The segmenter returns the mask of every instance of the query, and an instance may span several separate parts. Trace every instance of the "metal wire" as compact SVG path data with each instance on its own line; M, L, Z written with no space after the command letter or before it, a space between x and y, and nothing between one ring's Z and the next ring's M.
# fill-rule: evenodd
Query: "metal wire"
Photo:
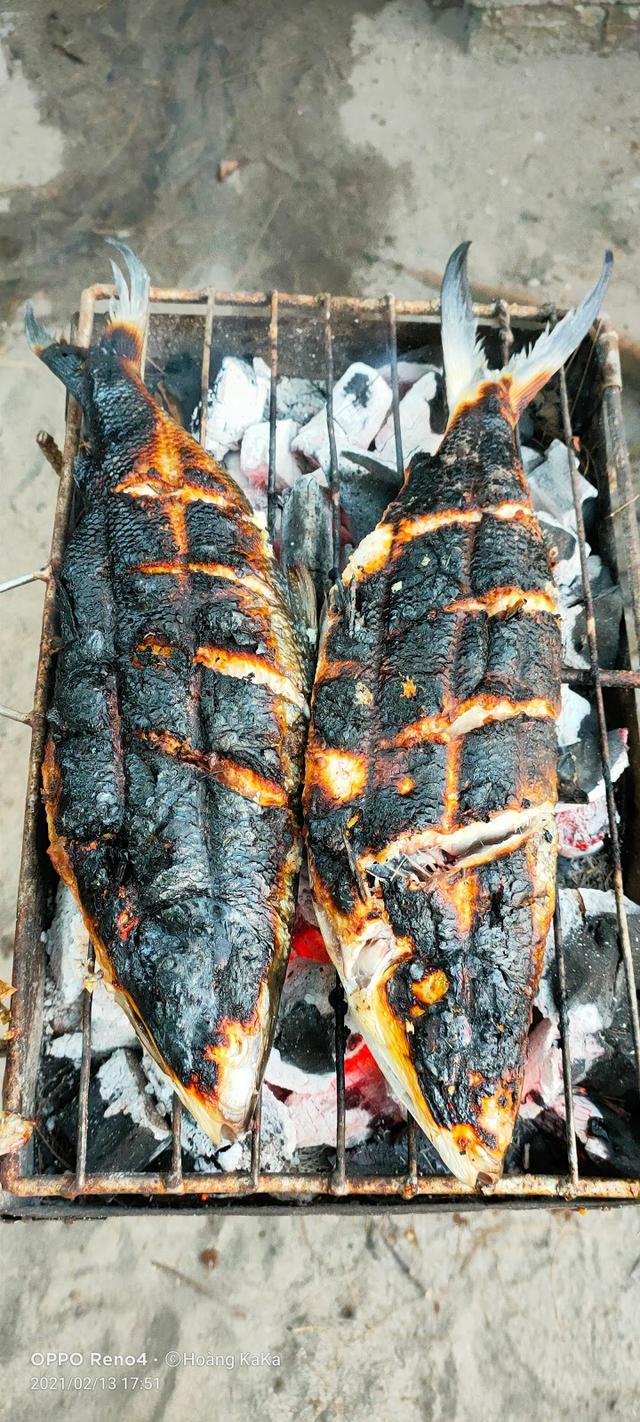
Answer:
M172 1120L171 1165L167 1180L167 1188L173 1191L179 1191L182 1187L183 1170L182 1147L181 1135L182 1131L183 1106L180 1097L174 1092L172 1103Z
M208 426L210 372L215 302L215 293L212 289L207 294L201 373L201 389L200 442L205 449Z
M330 491L332 514L332 533L333 567L334 575L338 577L340 566L340 480L335 433L333 392L334 386L333 339L331 323L332 307L332 296L328 292L324 297L324 322L326 399L328 436L330 457Z
M270 343L270 389L269 412L269 452L267 506L267 520L269 533L273 541L275 532L277 508L276 481L277 472L276 467L277 403L278 353L278 293L275 289L271 297L271 313L269 339Z
M397 473L401 482L404 477L404 461L402 441L398 370L396 301L394 295L389 293L386 298L389 356L392 394L392 409ZM417 1125L412 1115L407 1115L407 1166L406 1193L411 1196L416 1192L418 1182Z
M93 984L87 984L84 989L82 1009L82 1049L79 1088L78 1127L78 1138L76 1162L76 1186L79 1191L84 1188L86 1180L86 1166L88 1142L88 1129L89 1095L91 1072L91 1026L93 995ZM89 940L87 955L87 971L90 976L94 972L95 958L93 944Z
M553 927L557 980L557 992L562 1054L563 1086L565 1105L566 1141L569 1169L569 1176L573 1188L577 1187L579 1179L578 1159L573 1096L571 1055L567 1001L566 970L564 954L559 894L557 895L554 913Z

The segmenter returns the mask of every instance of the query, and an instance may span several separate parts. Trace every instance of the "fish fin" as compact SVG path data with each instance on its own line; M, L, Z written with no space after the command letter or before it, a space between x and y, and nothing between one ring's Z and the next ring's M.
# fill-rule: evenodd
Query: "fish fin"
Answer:
M148 315L150 283L149 275L144 266L127 245L114 238L107 238L108 243L116 249L124 260L128 283L122 270L115 262L111 262L116 291L109 304L109 325L99 344L137 363L141 360Z
M607 249L599 279L578 307L568 312L553 328L547 327L530 349L521 351L512 356L507 367L506 374L511 377L509 391L511 402L518 420L527 405L576 350L589 331L597 317L611 276L614 260L612 252Z
M473 312L467 273L467 257L470 244L468 240L456 248L448 260L442 283L441 303L442 342L447 398L450 414L454 411L466 394L482 383L489 373L485 352L477 333L477 325Z
M84 374L86 351L64 339L56 340L38 320L35 315L31 302L26 304L24 325L26 338L31 349L60 380L74 397L82 403L84 392Z
M294 564L287 568L287 581L290 605L295 623L299 633L300 647L303 657L306 692L309 696L312 688L318 635L318 619L316 593L313 579L310 570L302 564Z
M613 253L607 249L599 279L580 305L566 314L553 328L547 327L530 349L515 353L504 370L490 370L482 344L477 337L477 326L473 313L466 267L469 242L457 247L450 257L443 277L441 298L442 341L450 425L460 405L474 402L482 385L488 382L504 385L517 421L529 403L579 346L597 317L613 268Z

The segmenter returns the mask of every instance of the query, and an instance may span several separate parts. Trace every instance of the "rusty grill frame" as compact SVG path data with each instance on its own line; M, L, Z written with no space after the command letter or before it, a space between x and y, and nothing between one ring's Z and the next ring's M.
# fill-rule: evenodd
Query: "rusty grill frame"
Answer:
M207 1174L184 1171L181 1141L182 1104L174 1096L170 1168L165 1172L87 1173L88 1098L91 1068L91 990L84 989L76 1170L53 1175L35 1173L33 1143L0 1161L0 1211L7 1218L103 1214L162 1207L290 1210L303 1204L306 1209L445 1208L510 1205L616 1204L640 1199L640 1179L598 1178L580 1175L573 1106L565 970L559 909L554 919L566 1119L567 1171L559 1175L508 1174L488 1190L473 1191L452 1177L419 1174L416 1122L407 1120L407 1171L397 1175L349 1175L345 1149L344 1000L338 978L334 995L337 1100L335 1168L320 1172L271 1173L261 1171L260 1100L251 1127L251 1162L249 1171ZM615 555L624 596L629 671L600 668L566 374L559 374L561 420L569 458L587 624L589 669L562 668L564 683L589 690L596 705L607 807L620 952L625 972L638 1083L640 1088L640 1028L633 961L625 908L622 863L608 745L604 689L618 688L629 696L632 739L635 743L636 799L640 799L640 660L640 545L631 472L622 419L621 378L617 336L605 318L594 331L588 361L595 356L602 397L600 416L610 516L614 517ZM68 399L65 445L49 562L45 568L4 585L2 592L39 578L46 582L41 639L33 710L28 714L3 712L30 725L32 733L18 898L10 1040L4 1090L5 1109L30 1119L34 1115L42 1034L45 958L41 935L45 919L46 893L40 868L44 850L41 799L41 770L55 641L55 576L63 557L72 506L74 460L81 433L81 412L75 400ZM330 453L330 485L334 563L337 568L340 544L340 493L333 410L334 319L338 316L358 321L378 317L384 323L390 363L397 470L403 470L398 373L398 318L429 319L438 330L439 301L301 295L151 288L151 305L204 321L201 375L202 415L201 441L205 441L212 344L217 310L264 311L269 321L268 343L270 356L268 527L273 532L276 514L275 475L276 396L279 362L279 320L281 313L322 320ZM501 300L473 307L479 321L497 330L503 363L507 360L515 327L533 331L559 315L554 308L509 304ZM83 291L73 335L80 345L89 345L98 306L114 294L111 285L95 285Z

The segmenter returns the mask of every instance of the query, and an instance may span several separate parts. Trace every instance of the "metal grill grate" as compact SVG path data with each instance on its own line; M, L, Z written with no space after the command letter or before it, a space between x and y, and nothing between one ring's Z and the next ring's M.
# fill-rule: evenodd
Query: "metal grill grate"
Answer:
M36 1173L33 1143L3 1162L2 1210L9 1215L95 1213L96 1196L105 1200L100 1212L154 1203L155 1207L178 1208L181 1201L194 1208L208 1201L219 1207L291 1207L297 1202L315 1208L383 1205L444 1208L462 1200L468 1205L620 1201L640 1198L640 1179L598 1178L580 1175L574 1117L565 970L559 910L555 910L555 935L566 1118L566 1171L558 1175L508 1174L489 1191L474 1195L451 1176L426 1176L418 1170L417 1126L408 1120L406 1168L400 1175L350 1175L345 1147L345 1004L339 979L331 996L335 1017L337 1108L335 1166L323 1172L265 1173L261 1167L260 1101L253 1120L250 1170L242 1173L187 1173L183 1166L180 1100L173 1099L171 1162L165 1173L87 1173L92 993L84 990L76 1162L75 1172ZM338 327L340 344L382 337L390 365L396 461L401 476L403 468L398 376L398 342L415 343L416 327L439 350L439 302L369 299L153 289L148 352L158 337L164 354L187 345L201 354L202 442L206 439L207 395L214 338L221 351L235 321L241 324L246 351L252 338L269 358L271 376L268 499L268 526L273 532L276 518L276 394L279 371L325 379L327 390L334 573L338 566L340 547L340 487L333 412L334 359ZM578 393L588 396L597 458L601 515L611 519L618 572L624 591L629 670L600 668L566 374L559 377L563 432L568 447L587 623L589 669L563 668L564 684L589 690L596 704L606 796L620 952L625 972L639 1089L640 1085L640 1029L633 962L624 899L623 872L607 736L605 692L622 696L632 736L632 777L640 804L640 768L637 745L640 629L640 542L621 412L621 384L616 335L604 321L581 352L582 372ZM5 1108L30 1119L35 1111L42 1034L45 962L42 938L51 886L41 801L41 771L55 635L55 574L61 563L72 509L74 458L80 437L81 417L75 401L69 399L63 465L48 568L4 584L3 592L38 578L46 582L42 636L33 710L26 716L3 709L32 728L16 937L12 1030L5 1084ZM555 311L498 302L474 308L490 339L498 341L503 364L515 339L534 333ZM90 343L95 319L113 288L97 285L83 292L74 338L82 345Z

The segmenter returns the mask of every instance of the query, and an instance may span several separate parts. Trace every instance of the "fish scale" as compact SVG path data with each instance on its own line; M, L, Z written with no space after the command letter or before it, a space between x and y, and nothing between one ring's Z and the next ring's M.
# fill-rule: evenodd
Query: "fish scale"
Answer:
M526 1038L555 899L556 718L560 708L561 643L551 567L531 502L519 451L517 423L523 408L585 335L594 319L608 278L610 258L594 291L527 355L515 356L506 371L490 372L478 343L466 278L466 245L450 258L442 291L442 330L450 419L437 455L414 456L400 493L346 565L340 594L332 592L320 649L307 758L305 809L310 878L319 923L358 1024L392 1087L437 1147L446 1165L467 1185L489 1182L499 1177L520 1102Z
M301 652L272 548L242 493L224 471L154 403L138 375L149 278L125 249L132 284L103 335L89 351L52 342L29 315L26 328L38 353L82 403L90 452L79 469L84 506L68 544L59 579L62 647L59 653L43 773L53 863L78 898L104 975L139 1034L197 1120L215 1141L232 1138L249 1124L274 1028L293 924L295 883L301 855L300 794L307 692Z

